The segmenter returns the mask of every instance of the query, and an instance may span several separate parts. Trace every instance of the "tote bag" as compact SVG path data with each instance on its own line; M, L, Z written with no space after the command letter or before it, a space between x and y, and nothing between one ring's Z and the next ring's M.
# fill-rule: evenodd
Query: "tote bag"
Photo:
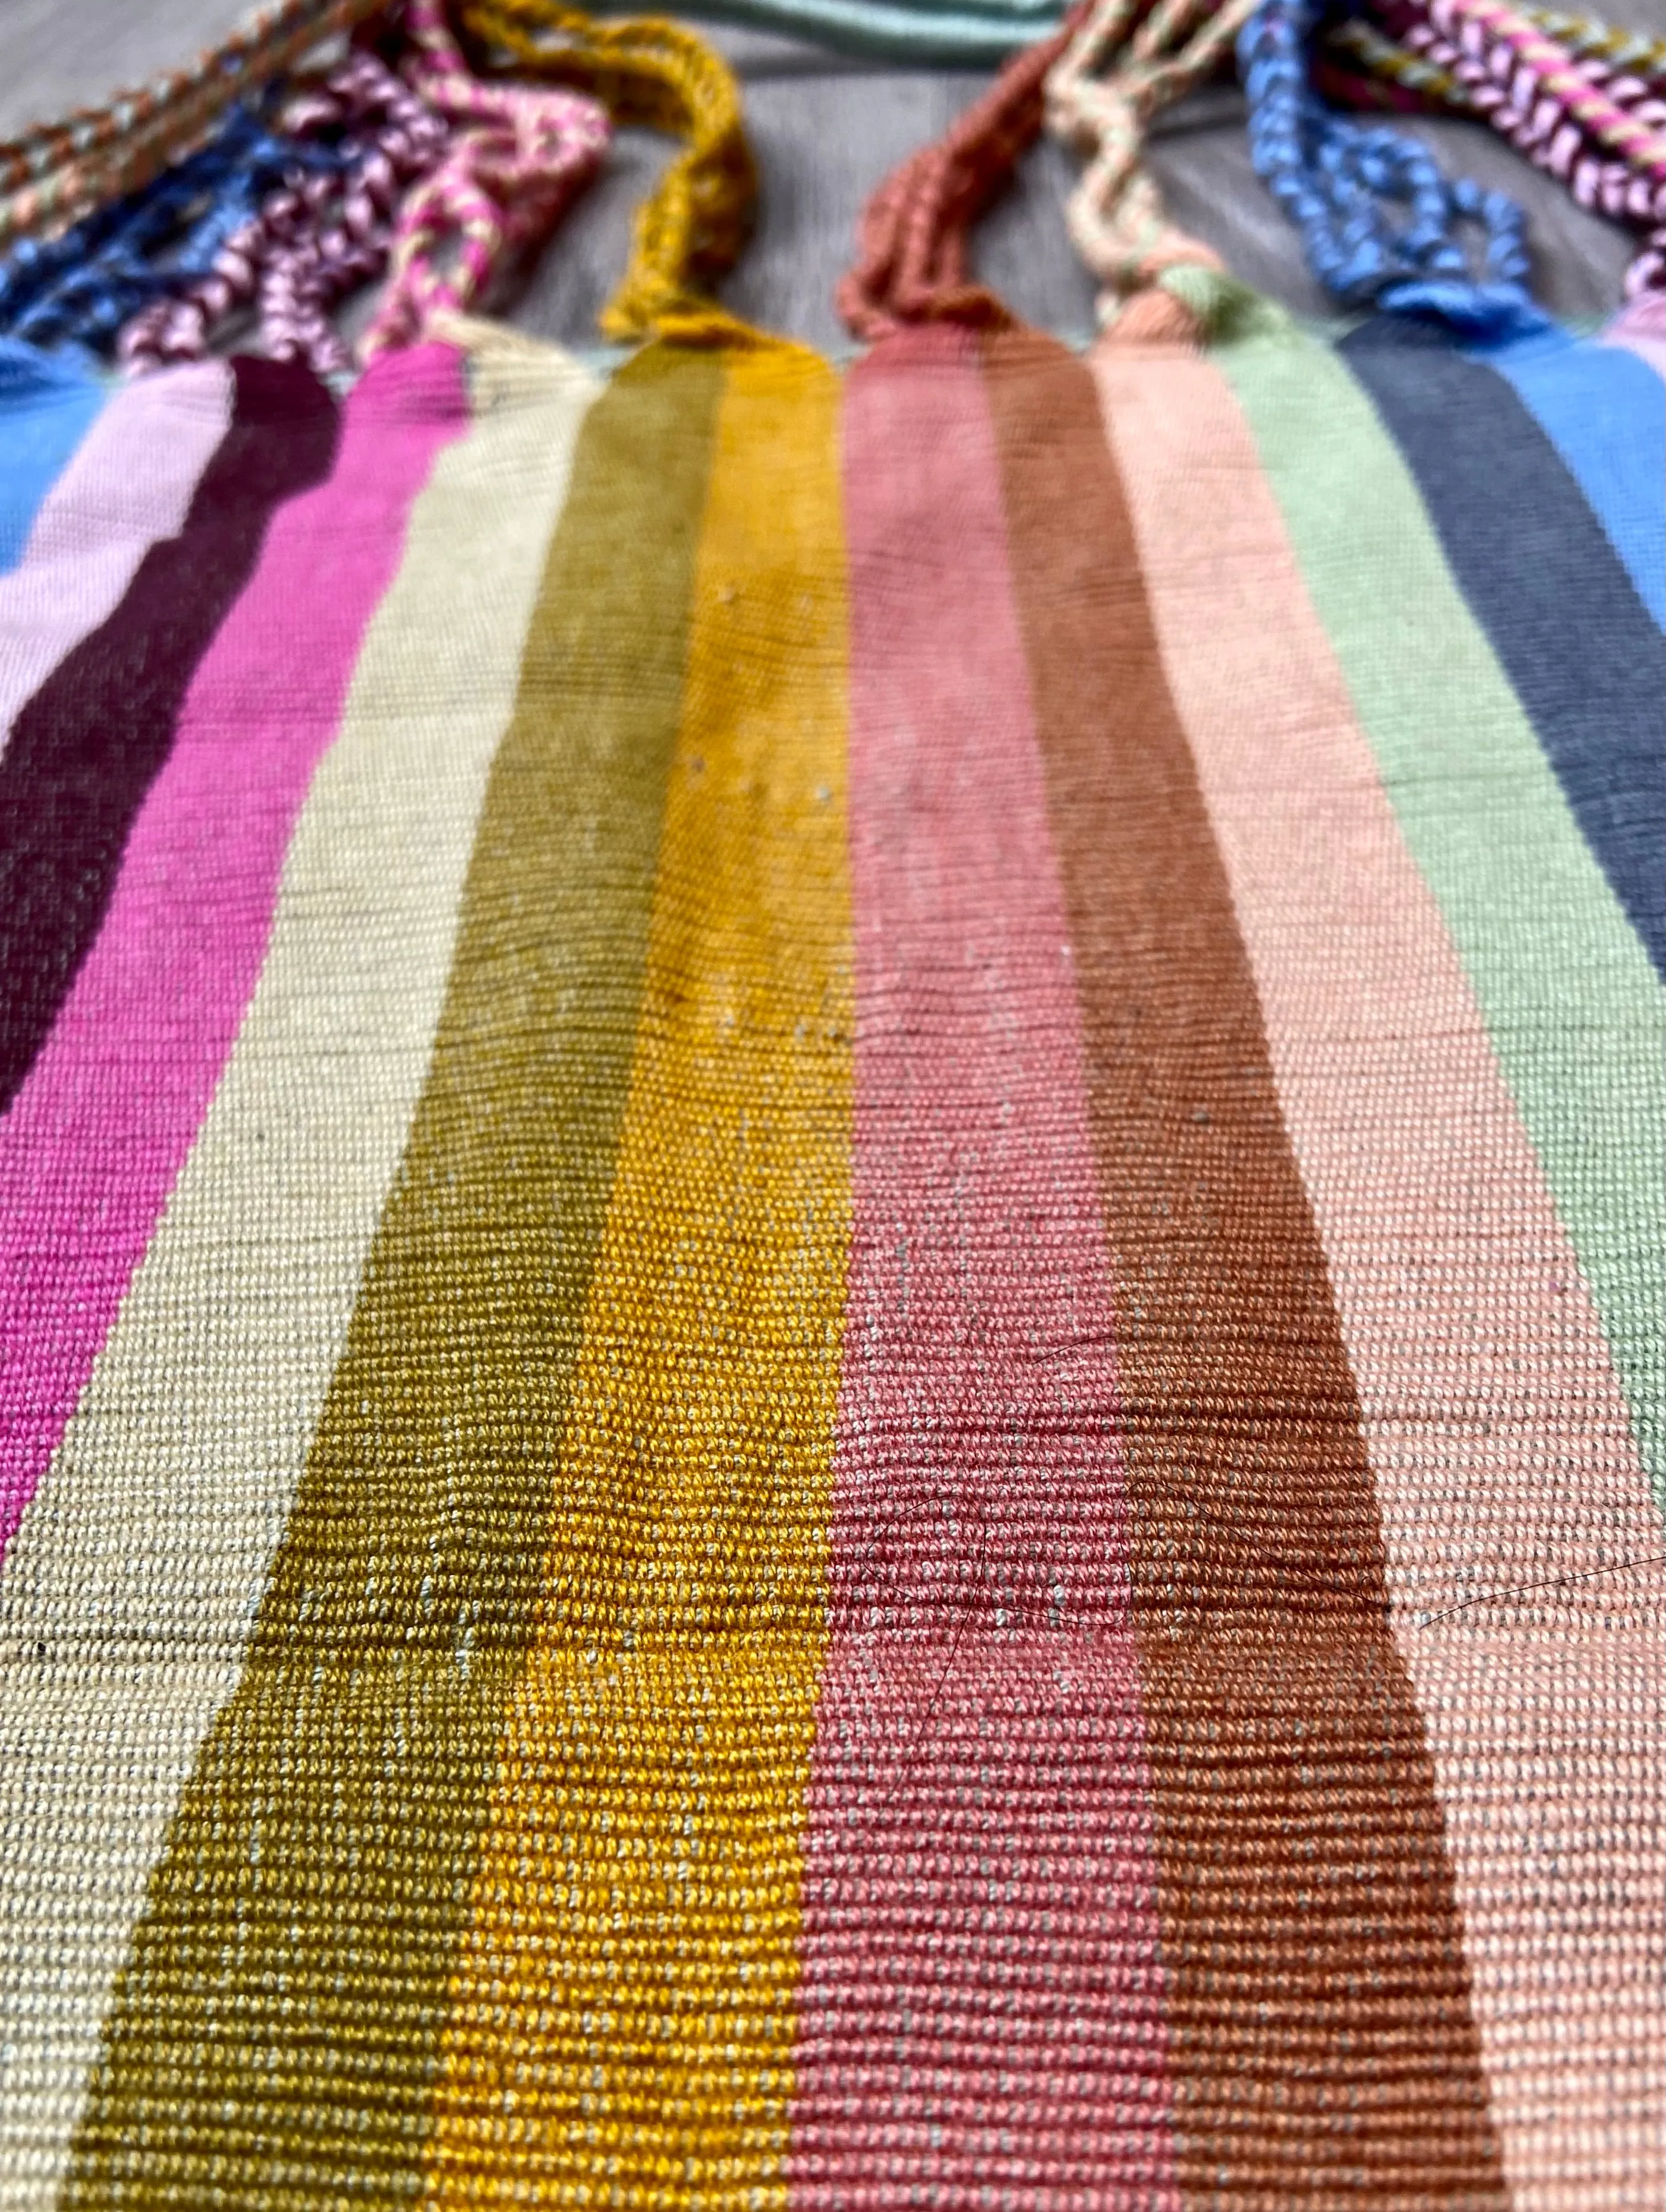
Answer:
M3 578L3 1558L0 1590L0 2195L16 2206L619 2205L1622 2207L1658 2195L1663 2021L1661 481L1639 471L1660 392L1635 354L1558 336L1489 358L1368 324L1336 345L1242 301L1207 345L1107 336L1086 357L1012 324L948 256L849 374L701 307L676 255L635 291L648 343L610 374L483 325L379 362L339 405L304 369L237 359L100 394Z

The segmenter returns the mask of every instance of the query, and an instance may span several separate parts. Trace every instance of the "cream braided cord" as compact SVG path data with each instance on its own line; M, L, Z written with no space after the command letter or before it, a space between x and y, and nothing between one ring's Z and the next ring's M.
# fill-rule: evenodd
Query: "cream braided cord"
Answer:
M1194 310L1160 286L1166 273L1185 266L1220 273L1222 266L1210 249L1170 222L1154 180L1142 162L1144 136L1151 118L1207 78L1230 48L1257 0L1162 0L1128 36L1140 0L1099 0L1045 82L1046 115L1051 131L1092 156L1066 207L1066 222L1075 245L1102 285L1097 307L1101 324L1130 338L1193 338L1198 334Z

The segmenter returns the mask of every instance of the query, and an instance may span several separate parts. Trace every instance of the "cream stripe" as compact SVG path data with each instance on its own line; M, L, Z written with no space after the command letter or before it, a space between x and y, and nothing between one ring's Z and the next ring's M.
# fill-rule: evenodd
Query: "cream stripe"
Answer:
M1105 345L1093 363L1136 530L1170 683L1192 744L1257 980L1282 1107L1320 1230L1361 1403L1383 1522L1395 1631L1420 1700L1442 1795L1496 2124L1519 2212L1579 2212L1659 2202L1666 1943L1666 1770L1659 1717L1666 1698L1666 1648L1660 1638L1661 1534L1600 1320L1436 902L1407 848L1239 407L1220 372L1200 359Z
M404 562L368 631L337 741L318 770L289 850L266 965L215 1101L74 1419L15 1540L0 1590L0 1828L11 1846L0 1869L0 2203L11 2212L51 2204L76 2123L108 1994L199 1742L239 1678L245 1640L345 1335L371 1238L404 1146L450 969L462 887L491 759L513 708L521 653L594 381L562 355L487 349L476 361L473 429L443 455L412 514Z

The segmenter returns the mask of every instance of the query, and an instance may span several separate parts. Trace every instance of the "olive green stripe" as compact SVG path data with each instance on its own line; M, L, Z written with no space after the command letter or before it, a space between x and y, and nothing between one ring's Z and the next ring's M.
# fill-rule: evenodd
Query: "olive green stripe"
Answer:
M420 2186L443 2027L508 1698L532 1626L558 1452L617 1148L633 1049L669 768L679 725L693 575L723 369L713 357L653 348L624 371L589 414L527 645L515 714L494 765L464 891L458 945L427 1081L237 1691L207 1741L158 1866L112 2012L64 2200L74 2207L209 2201L281 2208L408 2203Z

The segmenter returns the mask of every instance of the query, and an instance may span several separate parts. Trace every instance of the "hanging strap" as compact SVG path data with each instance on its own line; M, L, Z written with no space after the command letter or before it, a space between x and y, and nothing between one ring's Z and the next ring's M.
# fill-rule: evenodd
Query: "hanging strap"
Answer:
M554 0L461 0L455 18L491 68L515 67L577 88L599 101L617 125L643 124L686 139L688 143L638 212L627 276L599 317L603 335L623 343L659 336L692 343L754 344L774 341L716 304L708 288L734 264L750 232L756 197L756 174L734 75L714 49L682 26L656 17L598 22Z
M856 336L874 340L905 324L941 319L998 328L1016 319L996 294L968 280L967 238L973 222L1009 184L1018 160L1041 134L1045 78L1087 15L1089 0L1077 0L1059 32L1014 57L985 94L960 116L940 140L914 154L883 181L863 208L858 231L859 260L839 283L836 298L840 314Z
M464 313L482 296L504 259L545 239L568 204L595 173L611 135L609 117L596 101L570 89L484 82L472 74L446 23L442 0L408 0L403 25L409 44L399 55L402 75L454 131L443 159L404 198L397 212L387 284L360 348L361 359L421 338L439 317Z
M1136 27L1140 0L1098 0L1046 81L1048 127L1092 157L1064 211L1071 237L1102 286L1098 306L1101 325L1127 340L1196 341L1240 288L1230 285L1213 251L1169 222L1154 181L1142 163L1143 139L1152 117L1206 79L1226 57L1257 0L1162 0ZM1184 284L1175 282L1181 270L1193 272Z

